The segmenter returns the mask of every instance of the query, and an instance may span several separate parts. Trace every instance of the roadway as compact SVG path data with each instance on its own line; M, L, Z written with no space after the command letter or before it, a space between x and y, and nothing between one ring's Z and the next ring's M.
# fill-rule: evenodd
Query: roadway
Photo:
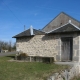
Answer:
M8 56L9 55L19 53L15 51L12 51L12 52L0 53L0 57L3 56Z

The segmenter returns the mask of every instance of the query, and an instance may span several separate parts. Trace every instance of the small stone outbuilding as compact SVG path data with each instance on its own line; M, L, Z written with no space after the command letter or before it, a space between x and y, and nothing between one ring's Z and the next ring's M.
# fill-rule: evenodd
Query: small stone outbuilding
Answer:
M29 58L30 56L30 61L31 59L33 60L40 61L44 60L51 61L55 60L56 61L75 61L79 62L80 60L80 22L72 17L63 12L62 12L57 16L50 22L41 30L37 30L32 28L31 26L30 29L26 30L15 36L12 38L16 38L16 50L18 51L22 51L24 53L28 54Z

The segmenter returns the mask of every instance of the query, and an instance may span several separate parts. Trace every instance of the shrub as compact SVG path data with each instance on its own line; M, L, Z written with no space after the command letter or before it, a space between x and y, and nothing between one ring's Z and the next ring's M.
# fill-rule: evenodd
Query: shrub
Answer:
M26 53L22 53L18 55L17 58L19 60L26 60L26 59L28 55Z

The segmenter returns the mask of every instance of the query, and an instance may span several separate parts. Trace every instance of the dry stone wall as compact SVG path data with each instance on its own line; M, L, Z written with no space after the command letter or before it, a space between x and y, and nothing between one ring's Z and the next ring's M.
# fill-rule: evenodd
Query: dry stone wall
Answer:
M26 53L30 56L37 56L50 57L54 57L58 54L58 50L56 49L59 43L59 38L56 38L59 36L47 35L48 36L42 35L37 35L33 37L32 37L18 38L17 41L16 45L17 51L21 51L20 50L25 53Z
M67 70L67 69L63 71L62 71L59 73L55 73L50 76L47 80L70 80L74 78L75 76L79 76L80 72L79 73L80 69L80 65L76 65L71 68L72 69Z

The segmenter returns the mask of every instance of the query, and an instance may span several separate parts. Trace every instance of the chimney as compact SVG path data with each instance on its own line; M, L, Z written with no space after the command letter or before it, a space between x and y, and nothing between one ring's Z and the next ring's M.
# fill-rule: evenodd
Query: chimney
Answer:
M71 23L71 20L69 20L69 23Z
M30 32L32 36L33 34L33 29L32 24L30 27Z

